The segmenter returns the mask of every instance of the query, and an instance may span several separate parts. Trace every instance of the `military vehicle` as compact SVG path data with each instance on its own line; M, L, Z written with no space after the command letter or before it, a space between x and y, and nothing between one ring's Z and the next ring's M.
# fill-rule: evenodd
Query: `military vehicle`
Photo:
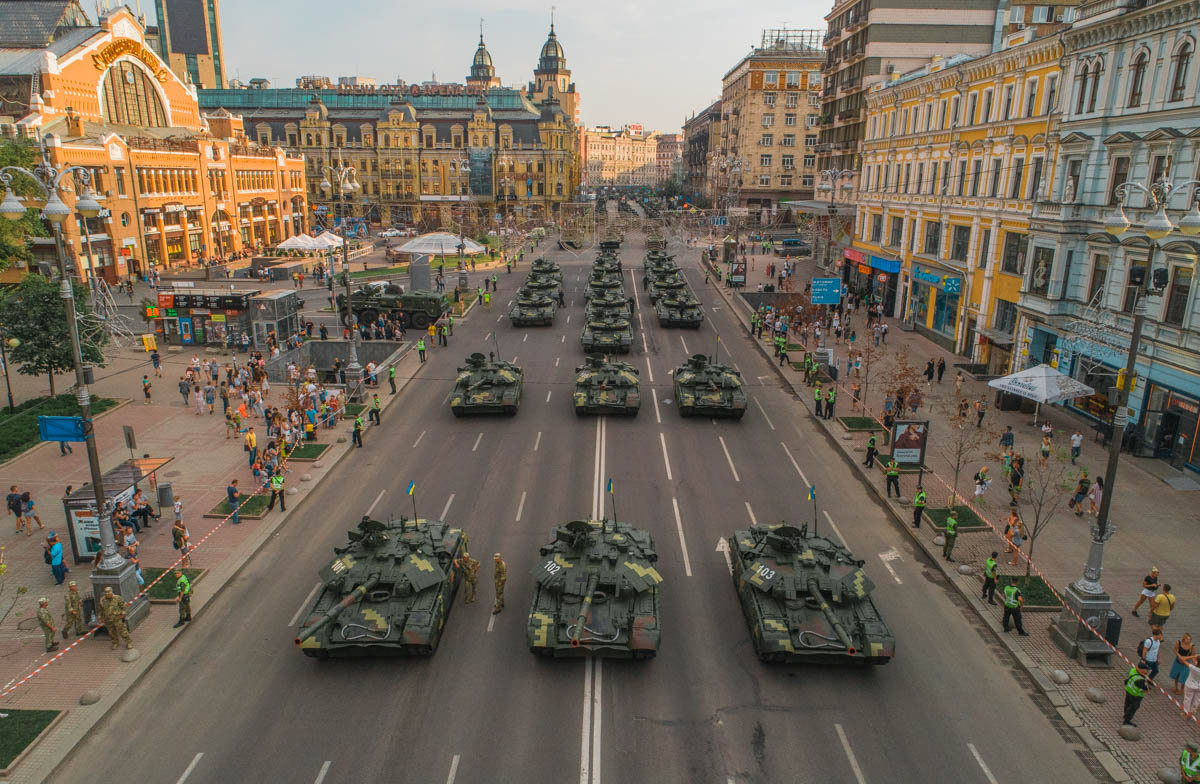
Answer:
M338 556L320 572L322 588L313 607L297 629L295 643L305 655L316 658L395 655L432 655L439 642L461 578L456 562L467 549L465 532L441 521L420 519L383 522L364 516L355 529L348 532L349 545L333 549Z
M688 291L668 294L659 299L655 304L655 309L660 325L666 327L685 327L698 329L703 321L704 317L703 309L700 302Z
M673 371L674 394L679 412L684 417L696 415L714 417L729 417L740 420L746 411L747 397L740 374L731 367L710 362L704 354L694 354L686 363Z
M511 362L486 358L482 353L475 352L466 358L466 367L458 368L458 373L450 398L450 407L455 416L471 414L502 413L510 416L516 413L520 403L523 380L523 370Z
M584 364L576 367L576 383L574 395L575 413L579 416L586 414L621 414L635 417L640 409L639 370L624 362L608 361L598 353L587 357Z
M685 279L681 273L674 273L657 277L648 278L646 282L646 290L652 302L657 302L660 298L670 295L678 296L690 295L690 289Z
M649 659L656 655L660 640L658 586L663 579L655 567L657 556L651 534L621 522L575 520L553 529L553 540L539 549L541 557L533 570L536 586L528 618L527 637L531 652L544 657L593 655Z
M557 310L557 302L547 294L537 290L531 290L524 287L518 290L512 307L509 312L510 323L515 326L527 326L550 325L554 323Z
M549 296L553 299L557 300L561 285L560 281L549 276L531 273L527 278L523 286L524 288L537 293Z
M682 274L681 268L673 260L667 259L657 260L648 264L644 268L644 276L646 280L676 274Z
M616 256L599 256L593 263L592 272L598 272L617 275L619 276L620 267Z
M659 232L654 231L647 234L646 244L647 250L654 250L665 251L667 244L665 237Z
M624 291L622 279L614 274L592 273L585 287L585 301L602 294L614 294L618 296L623 295Z
M614 254L618 251L623 240L623 236L620 238L607 238L599 243L600 248L602 253L607 252Z
M424 328L450 310L450 303L444 295L431 291L417 290L405 291L397 284L389 284L381 290L376 286L366 285L352 293L350 299L351 310L360 324L371 324L382 314L390 318L398 318L405 327ZM350 322L344 294L338 294L336 300L343 325L349 326Z
M543 258L538 258L533 261L530 268L531 274L536 274L552 278L561 284L563 277L560 265L556 263Z
M581 225L568 225L562 229L558 243L561 249L568 250L578 250L582 249L585 239L585 228Z
M739 530L727 539L733 577L758 657L772 662L823 661L886 664L895 653L895 638L881 618L869 595L875 586L860 568L866 563L837 542L788 524Z
M604 353L628 353L632 348L633 336L630 320L608 312L598 312L586 320L581 335L581 343L585 353L599 352Z
M585 307L585 315L589 318L596 314L610 313L627 319L632 317L633 299L623 296L623 290L612 289L610 290L603 290L588 300Z
M675 256L666 254L665 251L651 250L645 255L643 263L647 270L652 264L667 262L673 262Z

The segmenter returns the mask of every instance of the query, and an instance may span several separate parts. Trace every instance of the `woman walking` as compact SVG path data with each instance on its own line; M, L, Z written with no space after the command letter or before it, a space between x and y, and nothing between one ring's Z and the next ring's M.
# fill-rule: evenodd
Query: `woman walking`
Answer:
M36 511L35 503L29 491L25 491L21 497L24 515L25 524L28 530L29 535L31 535L32 526L30 520L36 522L39 529L45 528Z
M1103 477L1097 476L1096 480L1091 486L1088 495L1090 509L1089 509L1090 516L1096 516L1102 501L1104 492L1104 484Z
M1196 655L1196 650L1193 644L1191 633L1185 633L1179 641L1174 646L1175 659L1170 670L1170 678L1173 682L1173 690L1176 695L1184 694L1184 685L1190 673L1186 661L1190 657Z
M1013 547L1013 556L1009 565L1018 566L1020 554L1020 549L1027 535L1023 522L1018 519L1012 527L1012 535L1010 541Z

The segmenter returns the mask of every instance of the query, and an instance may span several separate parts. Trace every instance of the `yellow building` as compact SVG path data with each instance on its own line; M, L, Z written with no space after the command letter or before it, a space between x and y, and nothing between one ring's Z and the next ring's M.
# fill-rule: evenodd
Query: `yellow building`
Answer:
M853 288L868 291L893 315L911 321L916 329L952 350L1000 372L1007 367L1017 318L1017 305L1026 262L1030 211L1037 196L1053 178L1056 153L1056 106L1061 90L1061 45L1057 38L1032 39L1032 29L1009 36L1004 49L983 57L954 56L934 59L924 67L876 86L869 92L859 184L855 242L845 251L843 273Z
M638 126L626 126L618 130L604 125L585 129L582 136L583 186L590 188L609 186L656 186L658 182L657 148L659 136L654 132L647 133Z

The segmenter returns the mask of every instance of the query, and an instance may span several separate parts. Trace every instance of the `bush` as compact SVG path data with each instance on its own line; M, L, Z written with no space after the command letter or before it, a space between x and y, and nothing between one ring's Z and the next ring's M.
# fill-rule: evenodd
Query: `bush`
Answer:
M1060 602L1051 591L1049 586L1040 576L1034 575L1026 576L1022 574L1017 576L1017 585L1023 596L1026 606L1059 607ZM1008 585L1011 575L999 571L997 578L997 593L1001 594L1004 586Z
M239 510L239 516L260 516L264 514L269 500L269 495L252 495L248 499L244 498ZM208 516L217 516L224 517L231 514L232 508L228 499L222 501L209 512Z
M960 532L965 529L987 528L987 524L968 507L964 506L956 506L955 511L959 523L958 528ZM939 530L944 530L945 522L949 512L949 508L931 508L927 507L925 511L925 517L929 519L934 527Z
M329 444L311 443L307 443L297 446L289 455L289 459L308 460L315 460L321 457L324 452L329 448Z
M78 416L80 411L75 395L65 394L54 397L40 397L23 402L10 413L6 407L0 410L0 460L6 460L36 445L41 441L36 417L43 415L64 416ZM92 398L91 404L93 416L113 408L119 401L114 399L102 398Z
M873 418L869 417L846 416L838 418L847 429L857 431L880 431L884 430L883 426Z

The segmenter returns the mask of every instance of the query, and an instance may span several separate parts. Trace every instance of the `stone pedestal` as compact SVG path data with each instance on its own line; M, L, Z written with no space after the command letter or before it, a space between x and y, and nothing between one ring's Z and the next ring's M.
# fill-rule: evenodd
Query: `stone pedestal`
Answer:
M140 590L135 571L131 562L127 561L117 570L96 569L91 576L91 580L97 607L106 587L111 587L114 593L120 595L126 603L139 594ZM131 632L149 614L150 602L145 596L126 607L126 621Z
M1102 635L1106 633L1112 606L1111 598L1105 593L1083 593L1073 583L1062 593L1068 605L1050 625L1049 630L1054 641L1062 651L1085 666L1106 668L1111 666L1112 651L1103 640L1099 639L1083 624L1077 619L1076 614L1081 617Z
M433 291L432 278L432 273L428 256L420 256L410 262L409 269L410 290Z

